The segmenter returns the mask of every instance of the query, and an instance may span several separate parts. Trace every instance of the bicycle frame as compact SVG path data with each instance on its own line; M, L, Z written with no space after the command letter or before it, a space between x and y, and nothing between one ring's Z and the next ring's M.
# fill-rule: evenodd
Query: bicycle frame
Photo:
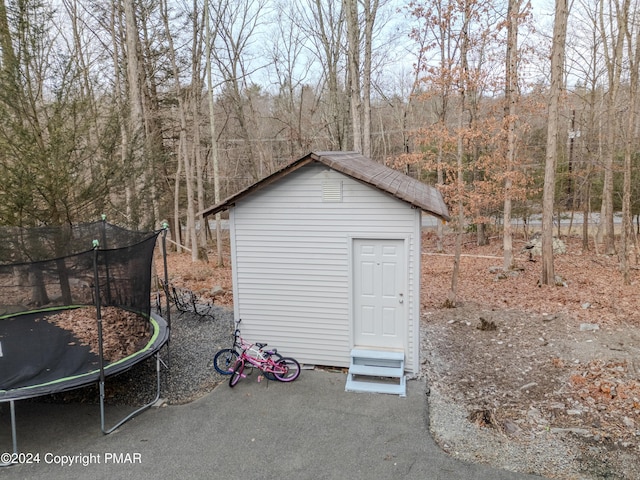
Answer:
M264 373L284 373L284 368L279 365L270 357L278 352L275 350L264 351L259 344L251 344L246 348L244 349L240 355L239 359L245 363L249 363L251 367L255 367Z
M240 378L246 378L245 368L250 366L251 372L255 367L263 374L258 376L258 382L262 380L262 375L269 380L277 380L281 382L291 382L298 378L300 371L300 364L294 359L290 357L283 357L275 350L264 350L266 344L258 343L250 345L242 351L232 367L229 371L231 376L229 380L230 387L234 387L238 382Z

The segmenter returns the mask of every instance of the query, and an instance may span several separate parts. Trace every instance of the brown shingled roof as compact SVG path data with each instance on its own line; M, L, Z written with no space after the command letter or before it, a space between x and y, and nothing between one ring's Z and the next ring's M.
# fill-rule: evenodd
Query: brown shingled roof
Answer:
M350 177L376 188L432 215L447 220L449 219L448 210L439 191L432 187L391 168L376 162L356 152L349 152L336 151L332 152L313 152L299 159L288 164L277 171L213 206L200 212L204 217L230 208L237 201L274 182L303 166L313 162L319 162Z

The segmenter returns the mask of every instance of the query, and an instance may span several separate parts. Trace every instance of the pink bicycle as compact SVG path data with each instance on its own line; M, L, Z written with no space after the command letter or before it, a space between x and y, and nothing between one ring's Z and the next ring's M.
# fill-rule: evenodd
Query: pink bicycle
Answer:
M294 359L290 357L278 357L276 351L267 351L263 350L266 344L256 343L251 345L243 350L231 369L231 376L229 382L230 387L234 387L240 379L246 377L243 373L246 366L259 369L264 375L268 379L274 378L279 381L284 382L290 382L296 380L300 374L300 364Z
M231 348L223 348L216 353L213 360L214 367L217 372L223 375L231 375L233 366L243 350L250 349L253 345L248 343L241 337L239 328L241 319L236 320L236 328L232 337L232 343ZM275 351L268 352L277 361L283 357ZM254 356L258 355L266 356L266 352L262 351L258 352L254 352ZM275 380L275 377L268 373L264 376L270 380Z

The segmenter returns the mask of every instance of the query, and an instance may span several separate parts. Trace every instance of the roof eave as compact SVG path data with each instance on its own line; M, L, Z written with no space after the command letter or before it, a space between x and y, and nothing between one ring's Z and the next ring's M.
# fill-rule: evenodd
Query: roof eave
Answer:
M349 169L345 169L342 163L336 160L329 153L335 152L312 152L298 160L288 164L272 174L207 209L197 213L205 217L230 209L238 201L251 194L279 180L290 173L312 162L317 162L381 191L407 203L411 206L445 221L450 220L448 210L441 197L433 200L435 205L428 201L425 203L414 197L408 198L397 191L393 192L364 177ZM350 155L361 156L357 152L341 152L342 155Z

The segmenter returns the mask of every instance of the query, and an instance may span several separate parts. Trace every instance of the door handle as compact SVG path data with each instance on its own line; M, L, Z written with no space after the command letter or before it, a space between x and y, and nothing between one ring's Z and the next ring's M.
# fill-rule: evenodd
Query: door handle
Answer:
M399 303L402 304L404 303L403 293L399 293Z

